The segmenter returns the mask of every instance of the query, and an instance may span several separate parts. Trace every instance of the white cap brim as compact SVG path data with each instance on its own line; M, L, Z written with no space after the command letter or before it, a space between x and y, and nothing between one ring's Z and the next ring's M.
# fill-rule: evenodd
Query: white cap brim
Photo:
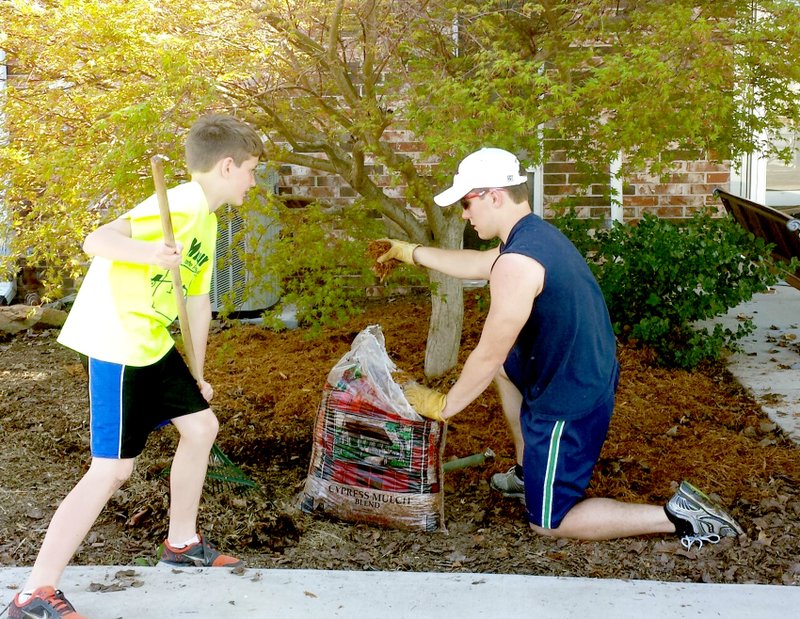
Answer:
M473 188L458 182L458 177L452 186L434 197L434 202L441 207L445 207L457 202L467 194Z

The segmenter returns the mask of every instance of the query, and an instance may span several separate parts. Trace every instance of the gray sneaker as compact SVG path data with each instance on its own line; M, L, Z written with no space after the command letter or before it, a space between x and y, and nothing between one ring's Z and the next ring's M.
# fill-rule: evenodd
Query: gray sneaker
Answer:
M718 543L722 537L734 537L744 534L743 530L735 520L728 514L724 508L710 498L704 493L686 481L682 481L677 491L669 501L665 509L670 519L676 526L677 533L682 536L681 543L689 551L695 543L701 548L704 542Z
M497 473L492 476L490 482L491 487L506 497L521 499L524 503L524 482L516 475L514 465L505 473Z

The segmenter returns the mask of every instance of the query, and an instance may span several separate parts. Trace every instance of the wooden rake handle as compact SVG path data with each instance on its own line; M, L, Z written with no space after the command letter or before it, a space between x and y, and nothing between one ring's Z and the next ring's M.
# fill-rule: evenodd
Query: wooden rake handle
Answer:
M190 330L186 301L183 294L183 289L180 272L180 265L170 269L171 277L177 305L180 329L189 368L195 380L199 380L198 367ZM159 208L165 245L175 248L176 244L171 220L164 173L164 158L158 154L151 158L152 175L155 187L155 191Z

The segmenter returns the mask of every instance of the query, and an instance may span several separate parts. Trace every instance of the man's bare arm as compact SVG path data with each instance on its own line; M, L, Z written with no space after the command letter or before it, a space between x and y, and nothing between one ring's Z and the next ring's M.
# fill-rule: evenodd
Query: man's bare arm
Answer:
M413 255L416 264L435 270L460 279L489 279L493 264L499 255L499 248L481 251L475 250L452 250L423 246L415 248Z
M485 390L497 374L531 313L535 299L543 288L545 270L539 263L528 257L518 254L504 254L496 263L490 277L491 304L479 343L466 360L459 378L447 395L446 405L442 414L443 419L450 417L461 411Z

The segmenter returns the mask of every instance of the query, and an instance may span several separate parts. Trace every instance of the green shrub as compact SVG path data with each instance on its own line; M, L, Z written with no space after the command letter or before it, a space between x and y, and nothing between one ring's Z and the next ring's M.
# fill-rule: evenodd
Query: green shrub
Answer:
M590 262L607 302L615 333L624 341L631 341L651 348L664 365L693 369L703 360L718 359L725 348L736 349L736 342L754 329L751 320L746 320L734 331L716 324L711 330L696 323L721 315L777 281L776 268L769 254L769 248L763 240L756 238L729 218L713 218L707 213L698 213L687 222L677 223L646 214L637 225L616 224L610 229L596 229L590 246L592 251Z
M551 222L558 227L563 234L573 243L582 254L588 258L594 255L598 248L598 242L594 231L603 227L603 222L597 219L583 218L579 217L574 208L567 209L563 208L557 210L555 215Z

